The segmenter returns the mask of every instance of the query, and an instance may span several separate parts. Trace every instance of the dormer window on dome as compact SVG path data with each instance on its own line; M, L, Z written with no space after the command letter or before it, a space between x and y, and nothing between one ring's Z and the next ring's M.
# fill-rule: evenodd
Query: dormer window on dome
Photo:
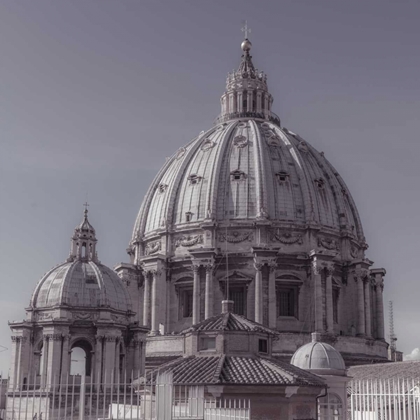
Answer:
M188 176L188 180L190 184L190 185L194 185L199 183L201 181L202 177L196 174L192 174Z
M246 178L246 174L243 171L237 170L231 172L231 180L234 181L240 181L245 179Z
M283 170L276 173L276 177L280 184L284 183L285 182L289 179L289 173L286 171Z
M324 189L325 185L325 182L323 178L319 178L314 180L315 183L319 189Z

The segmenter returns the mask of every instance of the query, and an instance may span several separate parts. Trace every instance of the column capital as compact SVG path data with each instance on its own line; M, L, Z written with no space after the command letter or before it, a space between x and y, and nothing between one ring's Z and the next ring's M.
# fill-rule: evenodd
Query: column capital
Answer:
M371 275L377 277L384 277L386 274L386 270L383 268L376 268L378 269L372 268L370 271Z
M362 281L366 281L366 278L369 277L369 270L364 268L357 268L352 271L352 273L353 277L355 281L355 282Z
M276 261L270 261L268 264L269 269L270 273L276 272L274 271L277 269L277 265Z
M208 263L203 267L205 267L206 273L210 273L213 272L214 268L215 268L215 264L213 263Z
M263 264L264 263L258 262L254 262L254 267L256 271L260 272L262 270Z
M197 273L198 272L201 265L202 264L196 263L193 262L191 266L192 271L195 273Z
M335 266L333 262L323 262L322 264L322 268L324 268L326 272L327 276L332 276L332 275L334 271Z

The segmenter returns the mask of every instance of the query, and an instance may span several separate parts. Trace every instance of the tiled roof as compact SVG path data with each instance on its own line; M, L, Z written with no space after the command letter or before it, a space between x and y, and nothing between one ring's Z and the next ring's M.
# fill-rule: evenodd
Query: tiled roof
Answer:
M270 359L260 358L215 355L213 356L192 356L178 359L163 365L148 374L148 380L159 372L172 371L174 384L229 384L252 385L293 385L322 386L324 383L322 379L317 376L288 364Z
M420 380L420 361L405 361L403 362L396 362L376 364L369 365L353 366L348 369L348 375L354 379L359 380L370 379L368 380L384 379L388 380L389 379L399 378Z
M207 319L181 332L184 333L195 331L241 331L260 332L264 332L269 334L276 335L276 331L273 330L253 321L251 321L239 315L230 312L226 312Z

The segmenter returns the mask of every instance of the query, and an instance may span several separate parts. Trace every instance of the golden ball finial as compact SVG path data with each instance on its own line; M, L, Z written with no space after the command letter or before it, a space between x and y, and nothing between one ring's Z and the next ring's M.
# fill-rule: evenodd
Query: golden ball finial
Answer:
M244 51L249 51L251 49L252 45L252 43L247 39L245 39L241 44L241 49Z

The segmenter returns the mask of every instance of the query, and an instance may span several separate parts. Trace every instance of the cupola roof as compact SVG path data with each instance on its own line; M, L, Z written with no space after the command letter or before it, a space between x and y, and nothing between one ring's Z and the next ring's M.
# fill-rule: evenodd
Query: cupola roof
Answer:
M95 230L88 219L88 211L86 207L82 222L75 229L71 241L70 255L66 261L54 267L41 278L36 287L30 302L30 309L48 309L60 307L73 308L106 308L126 313L131 311L131 301L126 289L118 275L111 269L100 263L97 257L96 248L97 241Z
M302 369L304 369L317 374L326 375L331 375L344 376L346 373L346 368L345 363L339 351L332 346L326 343L318 341L318 334L314 332L312 342L304 345L297 350L292 357L291 364Z

